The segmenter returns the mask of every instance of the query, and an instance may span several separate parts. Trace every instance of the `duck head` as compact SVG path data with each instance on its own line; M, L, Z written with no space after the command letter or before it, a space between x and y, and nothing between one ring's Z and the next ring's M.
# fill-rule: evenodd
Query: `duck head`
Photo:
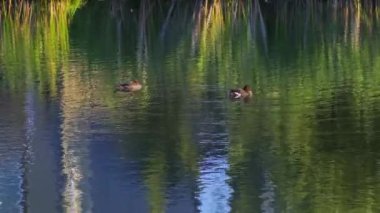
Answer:
M253 95L251 94L253 93L251 87L249 85L245 85L243 88L243 90L249 94L249 95Z
M141 83L137 80L132 80L131 83L134 84L139 84Z

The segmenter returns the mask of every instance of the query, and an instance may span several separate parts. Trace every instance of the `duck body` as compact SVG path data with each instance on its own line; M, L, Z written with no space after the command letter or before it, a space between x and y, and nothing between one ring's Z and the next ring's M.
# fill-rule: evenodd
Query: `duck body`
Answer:
M140 90L142 87L141 83L137 80L133 80L128 83L122 83L118 85L116 89L119 91L129 92L136 91Z
M233 89L230 90L229 94L230 98L235 99L246 98L251 97L253 93L252 94L252 89L247 85L246 84L243 88Z

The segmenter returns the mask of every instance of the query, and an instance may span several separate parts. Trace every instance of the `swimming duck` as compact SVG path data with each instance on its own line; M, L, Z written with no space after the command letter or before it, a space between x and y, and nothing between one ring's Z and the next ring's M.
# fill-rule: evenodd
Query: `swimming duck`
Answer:
M123 91L128 92L137 91L141 89L142 88L142 84L137 80L133 80L128 83L122 83L118 85L116 89L119 91Z
M249 85L245 85L241 90L241 88L235 89L231 89L229 94L231 98L236 99L242 98L246 98L252 96L252 90L250 86Z

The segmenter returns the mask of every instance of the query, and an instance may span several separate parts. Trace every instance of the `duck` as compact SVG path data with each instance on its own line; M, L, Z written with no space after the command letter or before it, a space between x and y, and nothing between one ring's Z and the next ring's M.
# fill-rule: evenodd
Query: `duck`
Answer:
M137 80L133 80L128 83L122 83L117 86L116 90L119 91L129 92L136 91L140 90L142 88L142 84Z
M229 93L230 98L235 99L246 98L251 97L253 93L251 87L249 85L245 85L243 88L231 89Z

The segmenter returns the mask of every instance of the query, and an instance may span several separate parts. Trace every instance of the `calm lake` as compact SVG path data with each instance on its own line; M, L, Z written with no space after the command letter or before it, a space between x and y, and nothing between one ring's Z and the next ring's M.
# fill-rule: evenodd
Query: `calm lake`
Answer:
M43 10L36 15L14 17L4 14L0 20L0 212L35 212L39 213L68 212L265 212L380 212L380 10L340 6L318 5L312 8L297 8L279 9L269 5L230 3L227 8L218 1L205 6L180 3L171 10L170 0L162 6L144 1L140 4L121 7L104 1L93 1L74 11L51 7L51 14ZM254 96L250 100L230 101L227 90L249 84L254 90ZM144 84L141 91L131 93L115 92L116 85L136 78ZM25 6L24 13L30 12Z

